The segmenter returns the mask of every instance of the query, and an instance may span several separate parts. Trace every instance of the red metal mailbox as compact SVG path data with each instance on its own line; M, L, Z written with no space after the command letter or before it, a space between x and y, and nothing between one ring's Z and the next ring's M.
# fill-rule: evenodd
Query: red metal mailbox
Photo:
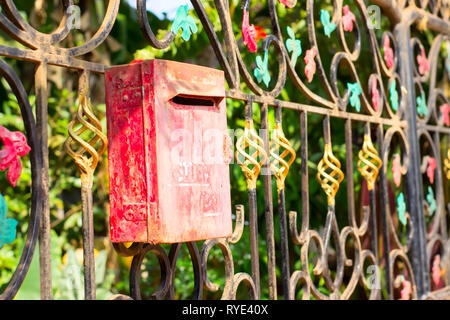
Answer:
M228 158L229 150L225 136L227 131L224 76L222 71L178 62L155 59L122 66L115 66L108 69L105 74L106 88L107 122L109 145L108 153L110 186L110 218L111 238L113 242L134 242L169 243L191 241L230 236L232 231Z

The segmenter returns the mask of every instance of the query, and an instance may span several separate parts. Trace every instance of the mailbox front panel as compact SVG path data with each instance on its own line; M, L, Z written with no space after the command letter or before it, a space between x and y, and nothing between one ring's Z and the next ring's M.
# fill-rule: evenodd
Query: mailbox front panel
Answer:
M224 140L227 130L224 80L223 72L209 68L164 60L153 60L155 73L154 92L156 109L157 139L159 210L162 224L161 233L158 237L160 241L165 243L190 241L229 236L232 231L229 176L229 164L224 161ZM149 231L149 241L153 240Z

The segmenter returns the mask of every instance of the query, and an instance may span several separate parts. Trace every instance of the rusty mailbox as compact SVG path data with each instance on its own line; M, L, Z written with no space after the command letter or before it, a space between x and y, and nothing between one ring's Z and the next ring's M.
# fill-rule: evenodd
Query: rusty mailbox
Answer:
M184 63L155 59L110 68L105 72L106 90L109 174L110 182L110 222L111 238L113 242L134 242L167 243L192 241L229 236L232 231L229 172L230 151L226 134L227 130L224 76L222 71Z

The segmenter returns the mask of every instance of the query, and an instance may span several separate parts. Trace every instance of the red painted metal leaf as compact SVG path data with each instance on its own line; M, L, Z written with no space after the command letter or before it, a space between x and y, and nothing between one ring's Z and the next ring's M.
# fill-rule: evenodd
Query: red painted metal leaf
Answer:
M344 31L349 31L349 32L353 31L353 22L356 21L356 17L355 16L350 10L349 6L347 5L346 4L343 8L343 12L344 14L342 18L343 25L344 27Z
M387 67L390 69L394 67L394 55L393 50L390 46L390 38L386 36L384 39L383 47L384 51L384 58L386 62Z
M306 51L306 54L304 60L306 64L305 69L305 74L307 78L309 83L312 81L313 77L316 72L316 64L314 60L314 58L317 54L317 49L314 47L310 48L312 49Z
M13 187L15 187L18 179L19 179L21 172L22 166L21 168L21 163L18 157L16 157L11 163L8 170L7 174L7 178L10 183Z
M393 162L392 170L393 174L393 181L398 188L401 182L401 175L402 177L401 170L400 155L397 154L394 159Z
M417 57L417 61L419 65L419 72L422 76L423 75L430 69L429 63L427 57L423 48L421 50L421 55L420 53Z
M257 34L254 24L250 25L249 22L249 12L245 10L243 12L242 30L243 38L243 42L245 46L246 44L250 52L256 52L257 50L257 42L256 40Z
M380 97L378 88L377 83L377 81L373 80L375 81L372 81L371 89L372 97L372 104L375 111L378 111L379 109L379 99Z
M16 131L17 132L12 132L11 137L12 142L18 156L23 156L29 153L31 149L27 144L26 138L23 133Z
M410 300L411 292L412 294L412 289L411 282L407 280L403 280L402 282L403 288L401 291L401 300Z
M283 4L287 7L289 8L293 8L295 5L297 1L298 0L279 0L279 2Z
M430 157L428 157L428 162L427 175L429 179L430 183L434 183L434 174L436 166L436 161L434 158Z
M439 264L440 264L440 255L436 255L434 258L433 262L432 271L432 277L433 281L436 286L439 285L440 281L441 271Z
M449 105L447 103L440 106L440 110L442 114L443 118L443 121L446 126L450 126L450 119L449 115L450 109Z

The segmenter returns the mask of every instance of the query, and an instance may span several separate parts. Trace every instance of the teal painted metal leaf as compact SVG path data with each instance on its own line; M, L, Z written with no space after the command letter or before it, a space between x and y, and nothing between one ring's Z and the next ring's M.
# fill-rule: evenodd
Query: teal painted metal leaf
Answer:
M269 51L265 50L264 55L264 60L259 56L256 57L256 64L257 66L254 71L254 75L257 79L258 83L263 82L268 88L271 79L270 75L268 71L268 52Z
M395 81L391 83L389 90L390 92L390 96L391 106L394 111L397 111L399 106L399 98L398 93L396 87L396 83Z
M195 34L198 30L197 26L193 17L188 15L188 5L181 5L177 10L176 15L171 28L171 31L176 34L178 33L179 29L182 29L182 34L181 36L183 40L188 41L190 40L191 33Z
M328 11L322 9L320 12L320 20L324 28L324 32L326 36L330 37L331 33L336 29L336 25L335 23L331 23L331 19L330 15Z
M18 223L15 219L7 218L7 214L8 208L7 203L5 198L0 194L0 248L5 244L10 243L14 241L16 237L16 227Z
M397 211L400 222L404 225L406 225L406 218L405 214L406 210L406 205L404 197L404 194L401 192L398 197L397 200Z
M429 211L430 215L433 215L436 210L436 201L434 195L433 189L429 186L428 187L428 193L426 197L426 199L429 205Z
M350 93L350 103L359 113L361 105L359 96L362 92L360 85L357 83L347 83L347 87Z
M446 61L445 65L446 63L446 68L447 72L449 72L450 74L450 42L446 42L446 48L447 54Z
M426 116L428 113L428 112L427 108L424 94L422 94L422 95L416 98L417 108L417 113L422 116Z
M288 25L287 30L287 32L290 38L286 40L286 47L289 53L290 51L291 53L291 62L294 67L296 64L297 58L302 54L301 41L301 40L296 40L294 31Z

